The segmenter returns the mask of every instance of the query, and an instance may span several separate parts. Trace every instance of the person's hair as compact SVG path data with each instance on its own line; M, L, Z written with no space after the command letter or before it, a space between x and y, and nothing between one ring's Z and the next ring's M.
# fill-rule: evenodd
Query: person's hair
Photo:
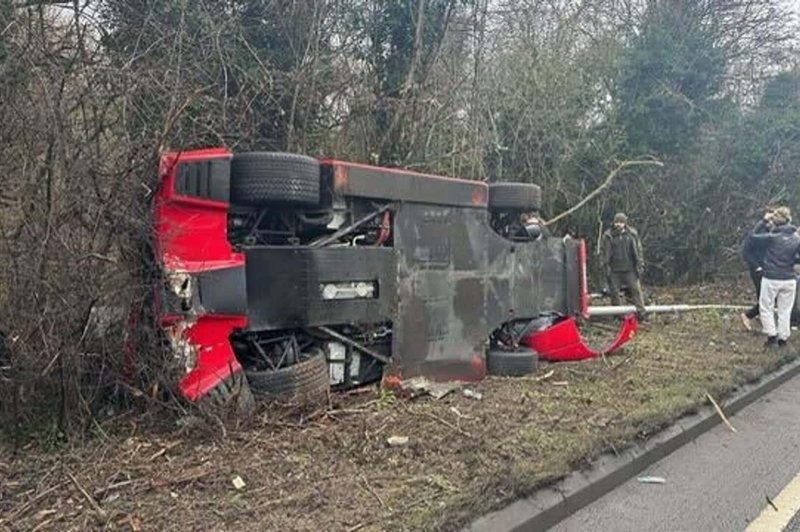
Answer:
M772 219L776 225L783 225L792 222L791 210L787 206L782 206L777 208L773 212Z

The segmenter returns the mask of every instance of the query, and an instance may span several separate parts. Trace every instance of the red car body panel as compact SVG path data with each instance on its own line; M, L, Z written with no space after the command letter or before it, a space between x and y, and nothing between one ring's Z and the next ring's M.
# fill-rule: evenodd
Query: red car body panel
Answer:
M614 340L603 348L596 350L587 346L582 338L574 317L568 317L546 329L524 337L520 343L536 351L541 359L551 361L577 361L595 357L615 351L635 336L638 330L638 322L634 313L624 318L621 329Z
M233 156L227 149L214 148L184 152L171 152L163 155L160 166L161 185L156 195L155 208L155 216L156 252L164 268L188 272L197 272L244 265L244 254L234 252L227 238L227 216L229 204L225 202L198 198L175 193L176 170L179 162L202 161L217 159L229 159Z
M227 237L227 215L229 206L227 202L198 198L176 193L176 173L179 162L231 159L232 153L224 147L183 152L169 152L162 157L159 170L161 182L155 198L155 245L157 257L166 276L173 274L194 274L220 269L244 266L244 255L234 251ZM194 367L182 378L179 387L183 395L191 401L197 400L230 376L242 369L234 354L229 338L234 329L245 327L248 319L244 316L209 313L197 316L190 321L180 314L163 314L159 316L160 326L171 333L174 340L186 342L188 348L194 355Z

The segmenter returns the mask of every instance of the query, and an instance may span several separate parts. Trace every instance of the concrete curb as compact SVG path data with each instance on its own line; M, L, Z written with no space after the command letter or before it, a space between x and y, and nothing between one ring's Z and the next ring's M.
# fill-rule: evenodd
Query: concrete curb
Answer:
M706 407L696 414L684 416L668 427L641 444L636 445L619 454L605 454L593 462L588 471L576 471L553 485L538 491L530 497L519 500L502 509L481 517L465 528L464 532L535 531L546 530L573 513L611 491L647 467L698 437L721 422L720 418L712 407ZM800 373L800 359L796 359L753 383L743 386L722 405L727 415L734 414Z

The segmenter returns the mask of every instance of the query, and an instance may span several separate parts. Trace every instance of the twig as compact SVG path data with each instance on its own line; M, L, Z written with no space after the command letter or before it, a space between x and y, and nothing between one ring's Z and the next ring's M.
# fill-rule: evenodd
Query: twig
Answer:
M364 475L360 475L365 488L378 502L383 508L388 508L384 502L371 486Z
M550 371L541 376L536 377L532 380L534 380L537 382L541 382L550 378L551 377L555 374L554 370L550 370Z
M718 414L722 420L731 431L735 433L737 431L727 418L718 404L710 394L706 391L706 397L710 400Z
M124 487L141 482L141 479L131 479L129 480L121 481L96 490L93 492L94 497L99 498L112 491L117 490Z
M652 165L659 166L663 166L663 162L656 160L631 160L629 161L624 161L611 171L606 178L600 185L581 200L577 204L544 223L544 225L550 225L578 210L598 195L613 182L614 178L624 169L633 166Z
M48 518L40 523L34 528L30 532L37 532L41 530L49 529L48 528L53 522L53 518ZM47 510L45 515L51 515L57 513L55 510Z
M631 360L633 359L633 355L630 355L626 357L626 358L615 364L610 367L609 370L613 372L621 366L627 363Z
M172 442L163 447L161 450L153 454L149 459L149 461L152 461L166 453L168 451L181 444L181 441L175 441L177 442Z
M66 471L66 474L72 482L99 516L104 519L107 519L107 513L102 509L94 498L89 494L72 474L68 471Z
M60 489L64 483L64 481L62 481L46 489L26 503L20 508L10 515L8 519L10 521L14 521L18 518L25 514L34 504L38 502L46 496L56 490Z
M457 432L463 435L471 438L473 436L462 429L442 418L431 413L427 412L418 412L421 414L437 421Z
M765 495L766 499L766 500L768 503L776 512L779 511L778 508L774 503L771 498L767 495Z
M150 488L155 489L173 485L180 485L189 482L194 481L209 475L212 471L208 470L200 470L196 469L173 479L152 479L150 482Z

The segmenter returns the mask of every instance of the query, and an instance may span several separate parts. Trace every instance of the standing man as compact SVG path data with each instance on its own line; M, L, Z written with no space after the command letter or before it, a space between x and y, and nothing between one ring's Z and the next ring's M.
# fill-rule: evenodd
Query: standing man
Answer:
M603 234L601 242L601 255L603 267L608 279L609 288L613 305L620 305L620 291L623 286L628 288L628 297L636 307L638 319L644 321L646 317L640 281L644 266L642 246L638 233L634 228L628 225L628 217L623 213L617 213L614 218L612 227Z
M750 321L759 317L759 305L761 286L763 271L763 263L765 248L765 242L753 238L753 234L758 234L770 232L773 228L771 217L773 212L773 208L767 208L764 216L755 227L747 233L743 242L741 251L742 257L748 268L749 274L754 286L756 295L756 303L749 309L740 315L744 327L748 331L752 329Z
M785 346L791 333L790 318L796 295L796 287L797 283L794 271L794 264L800 260L800 237L797 233L797 228L791 224L791 211L786 207L779 207L771 214L766 214L763 222L772 222L774 228L772 232L753 234L752 238L758 243L763 242L765 246L763 265L763 275L759 303L760 318L763 331L767 336L766 347ZM776 329L775 317L776 303L777 307L778 320Z

